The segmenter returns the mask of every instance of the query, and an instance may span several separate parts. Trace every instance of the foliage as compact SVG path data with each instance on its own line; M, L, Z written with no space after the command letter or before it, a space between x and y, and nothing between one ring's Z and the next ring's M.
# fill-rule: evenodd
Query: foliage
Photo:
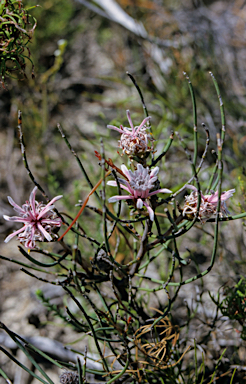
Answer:
M197 146L198 142L196 124L196 103L192 85L186 75L193 103L194 133L194 153L192 157L182 137L176 132L178 141L186 154L192 175L189 181L183 187L169 186L175 191L170 197L162 198L158 195L172 192L168 189L162 189L157 176L160 168L156 167L171 149L175 135L170 136L160 154L156 156L153 143L148 147L151 136L148 130L149 117L143 120L142 124L134 128L129 111L127 112L130 128L119 128L111 125L107 127L120 131L124 160L132 170L127 170L125 165L118 167L106 154L101 139L101 153L95 152L103 176L94 187L84 164L73 149L66 135L59 125L59 130L69 149L76 158L81 171L91 190L81 205L79 212L69 225L67 221L72 217L68 214L60 214L53 206L36 203L26 220L27 229L22 235L21 242L26 235L25 247L31 242L35 257L20 247L21 254L30 262L22 270L28 275L47 283L61 286L68 301L67 316L38 290L38 296L50 312L58 316L61 321L93 339L101 368L86 368L86 360L78 361L77 366L70 364L65 367L72 369L77 368L77 375L70 375L71 380L86 382L86 373L93 373L101 376L101 380L111 383L120 379L127 383L131 377L132 382L185 383L191 379L194 368L187 371L187 366L181 362L192 345L187 341L179 344L179 327L173 323L169 316L182 286L201 279L211 271L214 266L219 234L219 222L246 217L244 212L238 215L228 216L225 200L232 196L234 190L222 193L222 183L223 167L222 154L225 131L223 103L220 101L222 128L217 138L217 159L206 190L216 187L219 192L202 195L199 177L206 156L209 143L209 132L206 128L207 138L202 157L198 162ZM190 263L181 256L179 237L183 238L200 221L204 226L207 220L214 223L214 237L210 265L203 271L187 279L183 279L183 270ZM39 216L36 224L29 222L39 205L44 213L48 208L59 216L68 227L59 239L59 253L38 247L35 243L44 235L49 242L57 234L45 234L43 228L41 237L36 233L40 231ZM235 319L242 321L243 309L232 310L232 306L239 305L235 298L235 292L240 294L240 306L244 305L244 286L241 279L233 296L227 291L228 303ZM149 267L162 255L169 260L169 271L162 280L149 274ZM21 115L19 111L19 132L24 164L33 182L47 199L45 191L35 179L29 167L23 136ZM194 190L191 195L194 202L188 214L184 208L178 206L177 198L187 187ZM109 202L117 202L118 206L114 212L106 203L106 177L114 175L115 181L107 182L111 186L117 187L119 194L108 199ZM127 199L133 218L125 220L122 205L122 199ZM21 339L2 323L2 327L19 346ZM86 208L92 212L80 224L78 220ZM199 371L196 365L196 377L204 377L204 363L202 362ZM49 384L53 383L36 362L36 367ZM131 75L137 88L147 116L147 109L140 89ZM89 199L94 193L99 205L88 205ZM157 299L156 294L159 290L166 294L166 300ZM83 225L91 218L101 225ZM34 239L28 230L28 224L33 229L37 225ZM70 229L72 232L66 243L63 238ZM224 303L217 303L222 312L227 308ZM146 145L135 145L138 140L146 140ZM217 82L211 73L218 96L219 91ZM127 196L122 195L121 187L131 194ZM55 221L49 215L49 221L42 217L43 223ZM158 308L152 308L149 303L158 302ZM215 373L224 354L219 359L212 377ZM32 191L30 198L30 208L34 196ZM31 358L25 348L21 347L24 353ZM164 215L160 211L160 206L164 206ZM184 207L191 204L187 198ZM57 201L62 196L58 196L51 201ZM95 254L88 260L87 254ZM54 362L58 367L63 365L59 362ZM76 309L70 310L71 302ZM195 181L196 188L189 184ZM39 377L35 376L38 380L47 383ZM190 312L187 327L192 316ZM44 269L47 278L42 276ZM2 349L9 357L14 360L6 351ZM102 190L97 192L101 184ZM34 268L38 274L32 272Z
M31 8L25 9L22 2L23 1L9 0L1 0L0 5L0 22L1 20L0 45L1 57L0 72L2 84L4 86L5 77L8 76L13 77L13 73L26 77L25 70L27 61L30 61L32 65L32 75L34 78L34 66L30 56L30 52L28 46L33 35L36 25L36 20L28 13ZM31 28L29 26L33 24Z
M79 12L78 4L63 0L45 1L36 9L39 26L33 41L34 60L41 72L29 90L23 86L24 93L17 101L24 113L24 128L19 114L19 137L23 162L32 183L38 188L43 200L51 201L53 194L64 194L62 211L52 208L61 219L67 231L58 240L57 232L52 233L53 241L37 242L33 250L18 247L25 262L2 256L0 258L21 266L23 273L47 286L59 286L62 292L62 305L58 306L39 289L36 294L49 313L50 317L59 320L59 327L68 328L77 335L69 347L78 356L76 361L63 362L33 345L1 323L2 330L17 344L36 369L20 366L40 382L54 384L39 361L41 357L63 372L60 377L60 384L86 383L98 379L102 382L175 384L230 383L244 379L243 372L233 370L241 364L237 350L224 349L223 331L219 327L227 321L221 314L242 324L241 338L245 341L245 278L233 287L225 287L223 300L213 298L216 307L214 313L207 316L204 295L204 277L212 278L212 270L220 265L222 275L227 263L219 264L228 251L223 229L232 221L246 218L244 202L235 204L238 195L230 203L231 216L224 202L233 196L234 190L224 191L240 184L241 194L245 197L244 169L239 169L236 158L241 163L243 156L239 143L245 141L244 132L235 133L231 127L226 132L224 98L231 114L239 113L239 103L230 102L219 73L207 75L206 69L213 65L213 56L208 55L208 47L202 51L200 68L195 55L199 51L198 42L176 46L177 24L164 25L163 9L158 1L139 1L134 16L148 24L148 32L144 37L137 34L142 29L139 22L137 31L122 35L119 43L115 21L105 22L106 15L96 2L86 3L90 11ZM104 52L110 53L118 72L114 77L91 72L92 64L85 66L83 61L93 32ZM67 100L80 107L85 102L90 115L90 128L87 132L69 121L78 112L71 108L71 114L64 106ZM83 30L84 34L76 46L77 56L67 64L72 51L71 40ZM132 90L122 74L129 65L139 80L127 73L134 86ZM108 96L109 83L119 92L123 89L122 98ZM29 155L32 149L30 141L40 162L36 169ZM1 351L16 364L21 364L15 356L1 346ZM136 187L139 180L150 190L142 194ZM92 49L94 62L103 63L103 57ZM87 344L85 350L71 345L82 340ZM81 173L74 181L74 158ZM120 4L130 11L133 2L122 0ZM62 140L58 139L55 125L58 117L61 122L58 126ZM161 65L165 57L173 63L169 68ZM160 47L164 47L159 63L153 52L160 52ZM203 116L210 117L209 124L199 126L199 120L206 121ZM209 259L204 268L199 262L202 258ZM195 292L195 299L185 293L188 285L189 292ZM10 382L8 375L0 368L0 374ZM125 110L131 105L131 114L127 111L128 124L125 118ZM100 105L103 112L93 111L94 106ZM240 250L240 266L246 263ZM188 76L182 70L192 73L192 85ZM59 87L65 73L65 88ZM108 131L99 129L110 122ZM101 17L93 20L95 9ZM226 134L230 134L231 140L225 142ZM187 55L186 49L192 49L193 54ZM86 123L83 114L81 127ZM211 48L215 41L211 35Z
M246 310L246 280L243 276L238 283L231 287L229 286L224 287L223 294L225 297L222 301L218 301L213 298L214 301L221 311L224 316L228 316L230 319L235 320L242 326L241 337L244 340L246 340L246 318L245 314Z

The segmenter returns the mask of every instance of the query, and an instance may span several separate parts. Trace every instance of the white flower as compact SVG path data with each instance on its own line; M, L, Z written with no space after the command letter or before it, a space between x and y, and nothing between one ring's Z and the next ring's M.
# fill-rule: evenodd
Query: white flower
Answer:
M123 153L124 153L130 156L137 155L143 155L147 152L151 152L152 148L148 147L148 141L154 141L150 134L151 133L146 132L147 128L146 124L152 117L147 117L143 120L139 126L134 127L131 118L129 110L126 110L127 116L130 126L130 128L124 127L121 124L120 128L110 125L106 126L110 129L116 130L121 133L121 137L119 141L119 147L123 149Z
M58 200L62 198L62 196L58 196L52 199L48 204L44 204L35 200L35 195L38 187L34 187L33 191L31 193L28 201L20 207L15 203L11 197L8 197L9 202L13 207L15 211L20 215L11 217L4 215L4 219L8 221L19 222L23 223L24 225L22 228L16 231L11 234L5 239L5 243L12 239L17 234L21 243L23 242L25 247L29 249L35 248L36 244L34 243L37 241L44 241L44 239L51 242L53 233L52 232L55 227L60 227L62 222L61 218L57 216L53 210L54 206L53 203Z
M217 207L218 201L218 191L215 192L208 195L203 195L201 192L201 200L199 212L199 218L202 223L204 223L212 216L216 214ZM194 216L197 210L198 192L197 188L191 185L186 185L186 187L193 190L193 191L190 195L185 197L186 202L183 209L183 216L188 215ZM233 189L223 192L222 192L220 201L221 201L220 209L219 213L221 217L225 216L229 214L225 201L232 197L236 189Z
M121 169L125 176L127 177L128 181L120 178L118 179L120 183L120 187L130 193L130 195L123 195L113 196L107 200L111 203L121 200L132 199L137 208L142 209L144 205L149 213L150 220L153 221L154 219L154 211L150 206L148 201L150 197L158 193L171 193L170 189L159 189L155 191L151 192L149 191L154 188L154 185L157 179L157 175L159 171L159 167L155 167L150 173L148 167L144 168L141 164L137 164L137 169L133 172L127 169L125 165L121 165ZM109 181L107 184L111 186L117 186L116 181Z

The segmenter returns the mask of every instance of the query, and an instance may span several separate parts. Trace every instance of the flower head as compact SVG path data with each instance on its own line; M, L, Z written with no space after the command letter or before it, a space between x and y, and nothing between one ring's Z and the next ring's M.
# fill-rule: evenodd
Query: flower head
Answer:
M130 126L130 128L124 127L121 124L120 128L110 125L106 126L110 129L116 130L121 133L121 137L119 141L119 147L123 149L123 153L124 153L130 156L136 155L141 157L148 152L152 151L152 147L148 147L148 141L154 141L150 134L151 133L146 132L147 128L146 124L152 117L147 117L143 120L139 126L134 127L131 118L129 110L126 110L127 116Z
M201 194L201 200L199 212L199 218L202 223L204 223L212 216L216 214L218 201L218 191L215 192L211 191L211 194L205 195ZM188 215L194 216L197 210L198 192L197 188L191 185L186 185L186 187L193 190L191 194L185 197L185 204L183 210L183 215L190 216ZM221 193L221 202L219 214L221 217L228 215L229 213L225 202L231 197L235 191L235 188Z
M154 185L157 179L157 175L159 171L159 167L155 167L150 173L148 167L144 168L141 164L137 164L137 169L133 172L127 169L125 165L121 165L121 170L126 175L127 181L123 179L119 178L120 187L130 193L130 195L125 195L113 196L107 200L112 203L120 200L124 200L129 199L133 200L134 204L138 209L142 209L144 204L149 214L150 220L154 221L154 213L153 209L149 206L149 197L158 193L171 193L170 189L160 189L150 192L150 190L154 188ZM107 184L111 186L117 186L116 181L109 181Z
M77 372L70 371L66 371L62 373L59 378L61 384L79 384L79 376Z
M12 239L17 234L21 243L24 243L25 248L31 249L36 247L35 241L44 241L45 238L48 242L52 240L52 236L56 235L52 232L54 228L60 227L62 222L61 218L57 216L53 210L54 206L53 203L63 197L62 196L58 196L52 199L48 204L44 204L35 200L35 195L38 187L34 187L33 191L31 192L29 200L21 207L16 204L11 197L8 197L8 202L12 205L14 210L20 215L11 217L4 215L4 219L8 221L19 222L23 223L24 225L22 228L16 231L11 234L5 239L5 243Z

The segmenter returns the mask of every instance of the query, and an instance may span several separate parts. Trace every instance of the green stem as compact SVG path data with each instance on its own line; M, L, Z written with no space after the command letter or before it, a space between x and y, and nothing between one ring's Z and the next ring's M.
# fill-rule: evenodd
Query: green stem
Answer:
M114 381L118 379L124 374L128 367L129 363L129 359L127 359L126 364L122 371L115 376L107 382L109 383L107 384L110 384L114 382Z
M194 133L194 151L193 162L194 166L196 165L198 148L197 129L197 113L195 96L193 87L189 77L186 73L187 72L182 73L185 75L188 82L188 84L192 100L193 111L193 115Z

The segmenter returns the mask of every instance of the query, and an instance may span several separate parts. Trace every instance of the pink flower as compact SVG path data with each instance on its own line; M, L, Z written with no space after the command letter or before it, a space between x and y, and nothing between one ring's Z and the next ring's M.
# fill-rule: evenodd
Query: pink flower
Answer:
M208 195L203 195L201 192L201 201L199 213L199 218L202 223L204 223L212 216L216 213L218 201L218 191L214 192ZM190 216L188 215L194 216L196 212L197 208L198 192L197 188L191 185L186 185L186 187L193 190L193 191L190 195L185 197L186 202L183 211L183 215ZM232 189L221 193L221 200L220 211L219 213L220 217L227 216L229 213L228 209L227 209L225 201L232 197L236 189Z
M150 134L151 133L146 132L147 127L146 124L152 117L147 117L143 120L139 126L134 127L131 118L129 110L126 110L127 116L131 128L123 127L121 124L120 128L110 125L106 126L110 129L116 130L121 133L121 138L119 141L119 147L123 149L123 153L131 156L136 155L143 155L147 152L151 152L152 148L148 147L148 141L154 141Z
M147 209L151 221L155 220L154 219L154 213L153 209L149 206L149 197L150 197L158 193L171 193L170 189L160 189L150 192L150 190L154 188L154 185L157 179L157 175L159 171L159 167L155 167L150 173L148 167L144 168L141 164L137 164L137 169L133 172L127 169L125 165L121 165L121 169L129 181L119 178L120 187L130 193L130 195L125 195L113 196L107 200L111 203L116 202L120 200L125 200L130 199L134 201L134 205L139 209L143 209L143 204ZM117 186L117 181L109 181L107 184L111 186Z
M9 235L5 240L5 244L10 240L17 234L21 243L24 243L25 248L31 249L36 247L35 241L44 241L45 238L48 242L52 240L52 235L57 236L52 232L55 227L60 227L62 222L61 218L56 216L55 212L52 210L54 207L53 203L58 200L62 198L62 196L58 196L54 198L46 205L41 202L39 204L35 199L35 195L38 187L34 187L33 191L31 192L29 200L21 207L16 204L11 197L8 197L8 202L12 205L14 209L19 215L11 217L4 215L4 219L8 221L19 222L23 223L24 225L22 228Z

